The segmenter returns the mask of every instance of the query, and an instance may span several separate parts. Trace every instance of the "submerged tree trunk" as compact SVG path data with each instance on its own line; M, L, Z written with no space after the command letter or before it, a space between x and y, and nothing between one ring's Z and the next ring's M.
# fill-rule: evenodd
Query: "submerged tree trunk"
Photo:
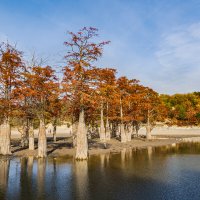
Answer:
M101 104L101 113L100 126L100 139L101 141L105 141L105 137L106 139L105 134L105 130L103 116L103 104Z
M88 148L87 135L87 131L85 125L84 115L84 111L83 108L80 112L79 116L79 120L77 132L77 143L76 152L76 156L75 156L77 160L83 160L88 158Z
M34 131L32 123L30 126L29 133L29 150L34 150Z
M10 155L11 153L11 146L10 142L11 138L11 131L10 124L8 119L7 119L5 120L4 121L2 125L1 123L0 138L0 154L5 155Z
M47 155L47 146L46 133L44 119L40 119L39 135L38 136L38 157L46 157Z

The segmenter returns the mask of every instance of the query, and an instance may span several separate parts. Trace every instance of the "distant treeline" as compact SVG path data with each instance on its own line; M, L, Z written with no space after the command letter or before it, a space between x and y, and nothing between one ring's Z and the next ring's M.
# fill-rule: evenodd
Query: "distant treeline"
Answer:
M192 93L184 94L180 94L168 95L164 94L160 95L160 100L164 103L166 110L165 121L170 125L177 125L181 126L188 125L199 125L200 121L200 92L194 92Z

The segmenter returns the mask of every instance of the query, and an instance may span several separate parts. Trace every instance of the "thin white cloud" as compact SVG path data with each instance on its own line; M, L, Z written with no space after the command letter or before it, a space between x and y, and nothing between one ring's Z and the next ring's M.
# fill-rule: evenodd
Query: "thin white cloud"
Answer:
M159 46L159 50L154 54L160 65L159 74L160 81L165 85L165 90L171 93L176 92L189 92L194 91L200 89L200 77L199 79L200 73L200 23L196 23L186 27L180 27L173 32L169 34L163 36Z

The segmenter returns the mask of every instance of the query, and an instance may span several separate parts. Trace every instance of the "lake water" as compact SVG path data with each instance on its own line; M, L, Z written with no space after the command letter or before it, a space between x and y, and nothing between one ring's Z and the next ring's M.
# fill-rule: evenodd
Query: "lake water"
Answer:
M75 162L72 158L52 158L46 159L20 158L8 159L1 157L0 160L0 200L8 199L11 200L33 200L37 199L46 200L66 200L70 199L85 200L141 200L157 200L161 199L166 200L200 200L200 144L189 144L185 143L174 146L169 146L145 149L141 150L128 150L124 149L120 153L91 156L88 161Z

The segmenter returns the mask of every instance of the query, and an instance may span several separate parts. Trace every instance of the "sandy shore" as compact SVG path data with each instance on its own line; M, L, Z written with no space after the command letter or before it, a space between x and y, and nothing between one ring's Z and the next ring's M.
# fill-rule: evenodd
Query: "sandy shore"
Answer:
M99 139L97 139L89 142L89 155L119 152L124 149L145 148L150 146L153 147L158 146L162 146L177 143L180 141L176 139L161 139L148 141L144 139L133 139L131 142L123 143L115 139L112 139L106 143L106 144L99 141ZM71 138L59 138L57 142L48 141L48 147L47 151L48 156L54 157L67 156L74 156L75 154L75 150L76 149L72 148ZM13 140L12 143L12 148L13 156L25 156L23 157L32 156L37 157L37 145L35 150L33 151L19 147L19 140Z
M162 146L180 142L200 142L200 127L178 127L172 126L174 127L157 127L153 129L152 134L153 138L150 142L144 139L138 139L134 138L131 142L124 143L124 144L119 141L115 139L111 139L110 141L107 141L106 145L98 139L93 140L89 141L89 155L100 154L112 152L119 152L125 148L129 149L130 148L145 148L151 146L153 147L158 146ZM66 127L67 126L63 126L58 128L57 137L58 135L58 141L53 143L52 138L52 134L47 131L48 145L48 156L58 157L59 156L71 156L75 155L75 150L72 146L72 141L70 136L71 134L71 129ZM20 147L20 135L16 130L12 132L12 145L11 150L14 156L37 156L37 138L38 130L35 130L36 149L33 151L27 150L29 149L24 149ZM145 133L145 129L144 127L140 129L139 134L142 137Z

